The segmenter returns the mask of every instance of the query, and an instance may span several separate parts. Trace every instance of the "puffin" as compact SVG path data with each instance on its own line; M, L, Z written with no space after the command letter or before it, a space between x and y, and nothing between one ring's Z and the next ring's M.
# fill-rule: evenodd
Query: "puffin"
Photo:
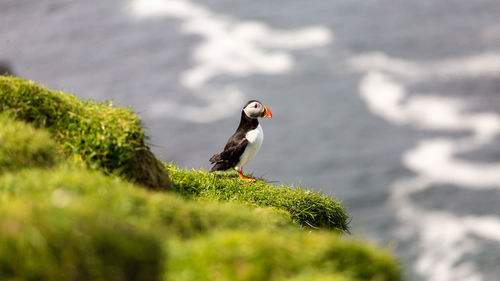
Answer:
M246 181L254 181L257 179L244 176L242 169L257 153L260 149L264 138L262 127L259 123L258 118L272 118L272 114L268 107L267 107L258 100L249 100L242 109L240 122L235 132L228 140L223 151L212 156L209 160L213 165L210 172L234 169L238 172L240 179Z

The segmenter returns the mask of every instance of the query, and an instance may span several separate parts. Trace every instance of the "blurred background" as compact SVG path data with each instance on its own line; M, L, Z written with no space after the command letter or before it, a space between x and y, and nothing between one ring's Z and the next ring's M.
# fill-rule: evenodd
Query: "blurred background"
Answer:
M82 97L102 101L111 99L118 106L133 106L145 124L154 152L167 162L174 161L182 167L209 168L209 156L221 150L239 122L241 108L247 100L258 99L271 109L274 118L261 121L265 134L263 148L245 170L274 183L299 184L334 195L350 208L353 235L391 246L402 261L410 280L454 281L499 280L500 265L500 4L499 0L335 1L127 0L87 1L55 0L0 0L0 69Z

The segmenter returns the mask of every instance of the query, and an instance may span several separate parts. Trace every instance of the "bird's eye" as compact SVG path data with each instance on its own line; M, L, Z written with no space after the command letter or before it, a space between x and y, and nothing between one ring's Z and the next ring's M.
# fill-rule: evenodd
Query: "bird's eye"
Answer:
M257 103L253 106L256 108L258 107Z

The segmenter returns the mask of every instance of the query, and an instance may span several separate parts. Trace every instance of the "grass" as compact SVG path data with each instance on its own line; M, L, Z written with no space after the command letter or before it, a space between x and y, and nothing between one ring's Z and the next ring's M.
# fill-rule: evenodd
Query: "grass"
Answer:
M212 231L224 229L238 229L249 232L254 229L283 230L296 228L283 217L269 210L238 206L233 204L200 203L186 200L174 194L147 191L115 177L104 176L99 171L89 171L77 166L60 165L51 169L24 169L18 172L9 172L0 177L0 244L0 276L2 280L161 280L165 274L165 258L169 256L168 239L172 237L186 240Z
M167 165L173 184L175 190L186 197L207 200L230 201L265 207L272 207L278 211L288 213L293 221L306 227L332 229L341 231L348 232L349 217L341 203L334 200L333 196L327 196L309 189L303 189L299 187L276 186L267 184L265 181L261 180L251 183L243 182L237 177L223 173L224 174L211 173L201 170L183 170L174 165Z
M1 244L5 247L0 253L0 276L26 276L30 272L40 280L64 280L63 276L86 276L81 280L137 280L123 277L129 265L129 260L134 260L133 268L139 272L150 272L151 280L280 280L300 276L307 278L314 272L313 276L351 280L400 280L400 268L389 253L366 243L344 238L337 233L326 231L306 231L301 227L291 223L285 215L277 213L272 209L247 206L234 202L193 201L171 193L147 191L115 177L106 176L97 171L89 171L74 165L59 165L50 169L25 169L18 172L9 172L0 177L0 206L4 216L0 216L0 224L8 235L0 235ZM96 277L89 278L89 269L94 267ZM16 254L14 260L9 253L8 249L14 249ZM108 264L115 260L115 269L110 269ZM112 278L107 275L116 270L118 275ZM43 237L43 243L36 245L38 237ZM65 268L59 276L57 268ZM140 273L129 273L136 277Z
M139 119L129 108L114 107L111 103L99 103L91 101L84 101L73 95L47 89L33 82L14 77L0 76L0 112L6 111L16 118L32 124L36 127L48 129L62 149L66 154L74 159L80 159L90 168L99 169L108 174L117 173L130 180L153 189L170 189L170 184L167 172L145 144L145 135Z
M353 280L349 278L342 274L336 273L321 273L314 270L309 270L311 271L306 271L299 274L293 277L280 279L282 280L291 281L346 281Z
M262 180L252 183L243 182L234 176L197 170L183 170L174 165L165 165L156 159L144 142L144 132L137 117L127 108L117 108L109 104L81 100L71 95L49 90L34 83L11 77L0 77L0 167L0 279L11 281L34 280L240 280L265 280L396 281L401 279L400 266L388 251L363 242L343 237L342 232L348 232L348 216L341 203L326 195L299 187L273 186ZM170 192L166 192L167 169L171 175L173 186ZM151 189L138 188L135 183L146 185Z
M36 129L23 122L13 120L8 114L0 113L0 174L8 170L14 170L26 167L33 167L37 166L44 167L49 167L55 164L60 157L59 152L55 143L47 132Z
M84 101L72 95L49 90L35 83L12 77L0 77L0 110L8 112L15 117L30 123L37 127L48 129L69 159L82 160L88 167L102 170L108 174L118 173L135 182L141 183L154 189L166 189L170 187L167 171L144 144L144 131L137 116L128 108L118 108L108 104ZM233 201L265 207L271 207L280 212L287 212L292 220L304 226L317 228L321 227L343 231L348 231L348 216L341 204L328 197L310 190L269 185L262 181L254 183L242 183L239 179L198 171L185 171L171 165L167 167L174 177L176 191L182 194L208 200Z
M274 230L296 228L285 216L264 208L254 208L234 203L200 202L185 199L175 194L160 192L148 192L118 178L108 177L97 171L88 171L73 165L64 165L49 169L27 169L14 173L8 173L0 178L0 204L6 204L13 198L34 198L42 204L54 205L59 203L53 201L54 192L58 192L57 198L61 197L72 207L93 209L116 213L126 216L128 221L151 225L177 237L187 238L214 230L225 229L237 229L250 231L258 229Z
M189 241L172 241L170 256L167 267L171 269L170 277L176 281L189 280L207 281L211 280L226 281L236 280L249 281L262 281L283 280L302 275L310 275L313 271L316 278L333 275L344 280L370 280L389 281L400 280L400 270L390 255L368 244L353 240L346 240L331 232L311 232L295 231L272 233L265 231L244 232L238 231L215 232Z
M136 280L160 280L164 264L164 255L160 238L153 232L147 231L128 223L126 217L99 209L67 207L62 203L64 199L56 197L64 195L54 192L51 197L56 203L51 205L39 203L36 197L11 198L7 203L0 204L0 274L1 280L49 280L53 281L74 280L97 280L101 281Z

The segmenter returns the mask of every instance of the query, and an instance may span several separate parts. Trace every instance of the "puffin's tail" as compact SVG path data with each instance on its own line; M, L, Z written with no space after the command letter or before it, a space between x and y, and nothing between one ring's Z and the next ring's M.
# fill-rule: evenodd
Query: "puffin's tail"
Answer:
M214 155L209 159L210 163L215 163L221 160L221 156L220 153L218 153Z
M209 161L213 164L215 163L215 164L210 170L210 172L227 170L231 168L232 168L230 163L221 159L220 153L219 153L212 156Z
M210 170L210 172L219 171L227 170L226 166L224 162L219 162L221 163L216 163Z

